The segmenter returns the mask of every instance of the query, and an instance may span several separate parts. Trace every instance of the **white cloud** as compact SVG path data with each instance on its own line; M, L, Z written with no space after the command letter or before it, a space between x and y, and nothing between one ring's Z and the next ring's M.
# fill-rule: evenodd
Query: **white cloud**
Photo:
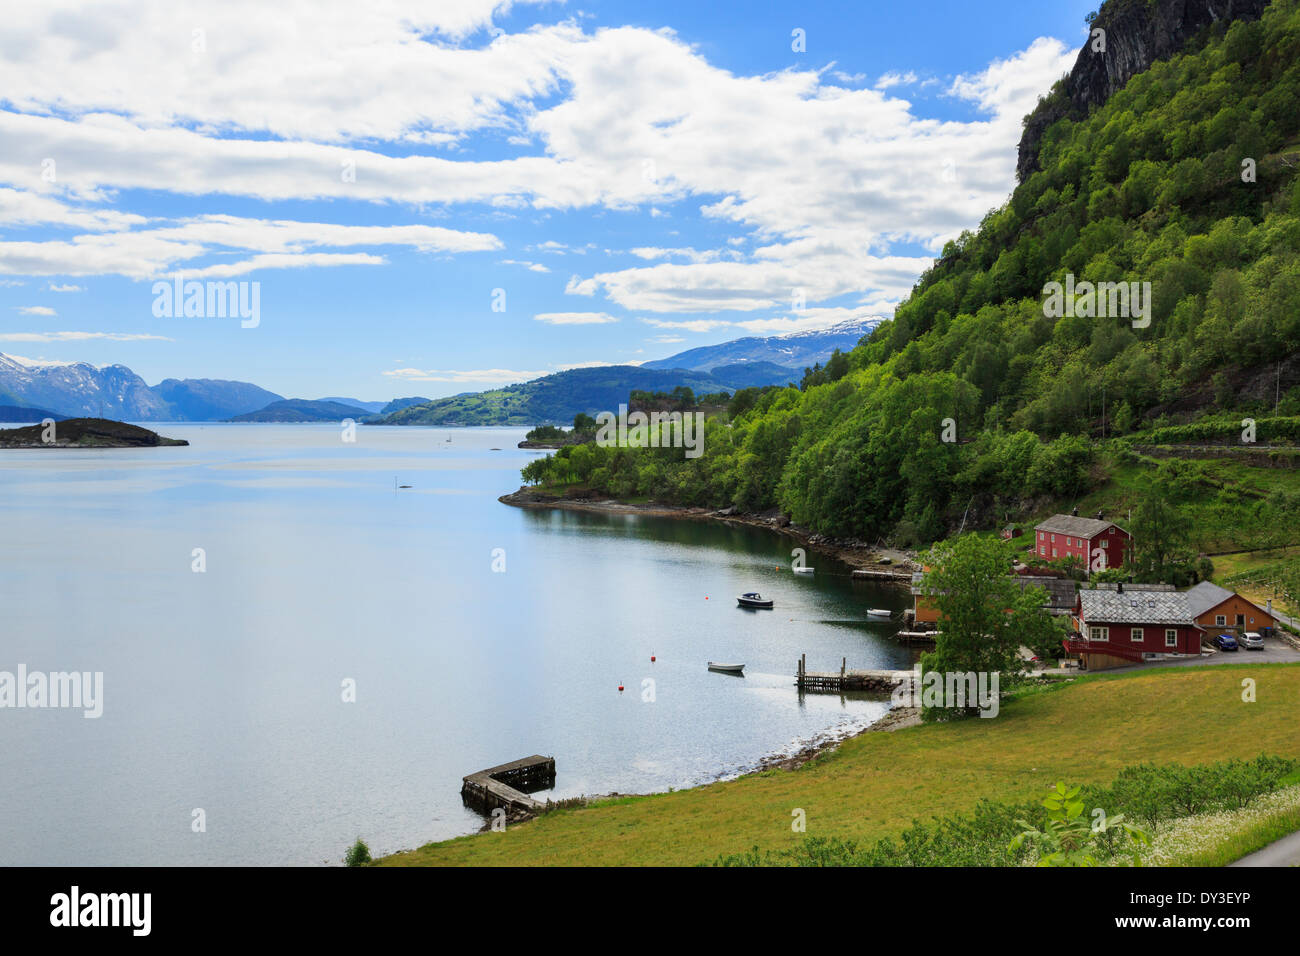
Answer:
M173 339L163 336L148 334L72 331L61 331L57 332L0 332L0 340L24 342L60 342L94 340L106 340L124 342L151 341L173 341Z
M958 75L948 91L953 95L973 101L1000 119L1019 121L1034 105L1038 97L1047 93L1052 83L1069 70L1077 55L1076 51L1067 49L1061 41L1050 38L1037 38L1028 49L1006 59L995 61L982 72L974 75Z
M583 325L616 323L620 321L615 317L603 312L565 312L561 313L543 313L534 315L534 320L555 325Z
M652 218L700 212L721 227L742 230L761 245L738 262L710 250L661 250L655 265L570 278L565 292L654 313L769 312L785 307L797 287L812 305L848 295L889 302L905 296L929 258L890 254L899 241L933 250L1002 201L1012 185L1020 119L1070 64L1065 44L1047 39L952 83L948 93L977 105L983 118L970 122L927 120L888 90L918 81L914 72L887 72L868 90L826 83L821 71L794 68L750 77L719 68L669 30L622 27L585 31L577 20L467 41L510 4L496 0L465 0L413 7L388 0L365 4L292 0L276 5L175 3L144 8L136 18L53 0L14 8L0 40L0 85L9 108L0 111L0 192L0 223L47 224L81 231L70 238L0 242L0 274L151 276L177 267L228 276L258 268L383 262L371 252L329 253L326 249L391 244L442 254L501 248L495 237L422 226L366 227L213 217L162 224L107 206L131 188L185 195L402 204L402 208L486 203L506 217L523 210L643 210ZM454 148L475 131L492 131L514 144L503 158L482 159ZM35 184L33 173L46 157L58 157L58 184ZM246 254L234 264L194 261L227 250ZM553 254L577 250L550 239L537 247ZM195 28L204 30L204 49L191 46Z
M608 367L614 365L624 365L639 366L643 364L645 360L637 360L629 361L625 360L616 362L598 361L590 361L562 364L557 366L557 370L564 371L577 369L596 368Z
M0 242L0 273L36 275L79 275L118 274L135 278L157 277L212 252L240 251L257 253L242 262L182 266L193 277L227 277L263 269L384 263L384 258L372 253L335 254L305 251L327 247L404 246L423 253L487 251L501 248L501 241L491 234L463 232L426 225L354 226L321 223L249 219L230 216L206 216L148 229L84 234L65 240Z
M502 105L548 93L556 84L555 67L567 31L560 29L502 36L487 45L468 46L459 42L513 5L507 0L444 0L422 4L375 0L360 4L338 0L225 0L218 4L196 0L122 6L62 0L49 0L6 11L4 36L0 39L0 88L18 109L33 112L112 112L154 129L184 123L215 129L243 129L285 138L335 142L364 138L425 143L455 140L463 131L502 123Z
M503 385L526 381L551 374L551 371L518 371L502 369L458 370L423 370L411 368L404 368L385 371L382 374L388 377L410 382L446 382L466 384L481 384Z
M917 84L919 78L915 72L911 71L902 72L896 71L890 71L880 76L874 85L876 90L885 90L896 86Z
M18 311L23 314L29 315L46 316L54 316L57 314L55 310L49 307L41 306L25 306L23 307L18 307Z
M84 287L68 284L48 283L47 290L58 293L71 293L84 291Z

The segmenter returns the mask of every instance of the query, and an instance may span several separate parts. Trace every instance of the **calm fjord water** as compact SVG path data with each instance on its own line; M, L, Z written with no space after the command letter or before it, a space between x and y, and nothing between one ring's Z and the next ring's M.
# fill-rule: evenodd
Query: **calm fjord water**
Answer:
M495 500L519 485L519 469L537 453L516 449L522 429L359 428L355 444L342 443L338 425L155 425L190 447L100 451L38 450L0 452L0 671L103 671L103 716L91 720L72 710L0 709L0 864L334 864L359 834L381 853L474 831L483 821L460 804L461 776L536 752L557 757L557 796L681 788L737 771L818 735L863 725L884 712L885 702L796 695L791 681L797 656L807 651L810 668L910 666L911 655L863 620L864 607L906 605L906 592L876 590L831 574L793 576L787 539L760 530L657 518L514 509ZM751 613L735 607L735 594L753 588L776 599L776 611ZM709 673L710 660L747 662L744 679ZM494 573L492 551L504 548L506 572ZM809 556L822 571L845 570L824 557ZM205 552L206 572L192 571L196 547ZM356 703L341 700L347 679L355 681ZM206 833L191 828L195 809L204 811ZM641 699L646 678L654 680L654 702Z

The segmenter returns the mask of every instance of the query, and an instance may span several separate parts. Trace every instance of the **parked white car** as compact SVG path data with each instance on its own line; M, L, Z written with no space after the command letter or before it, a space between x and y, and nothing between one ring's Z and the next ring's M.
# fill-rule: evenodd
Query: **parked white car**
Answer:
M1264 640L1258 632L1248 631L1242 634L1240 640L1240 644L1243 649L1250 650L1264 650Z

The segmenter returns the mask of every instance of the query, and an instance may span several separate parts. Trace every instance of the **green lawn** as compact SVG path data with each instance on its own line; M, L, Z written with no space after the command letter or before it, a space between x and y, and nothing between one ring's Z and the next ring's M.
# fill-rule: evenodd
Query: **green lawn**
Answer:
M752 847L779 848L802 838L790 830L793 809L805 810L808 834L872 839L898 833L915 819L972 809L980 797L1012 801L1034 796L1055 781L1108 783L1124 765L1142 762L1194 764L1266 753L1300 758L1300 665L1245 664L1165 668L1113 676L1089 675L1060 688L1030 693L1004 703L999 717L865 734L844 743L837 751L795 771L773 771L685 791L621 799L579 809L557 811L500 833L486 833L433 844L380 859L383 865L691 865ZM1248 676L1257 681L1257 703L1241 702L1241 681Z

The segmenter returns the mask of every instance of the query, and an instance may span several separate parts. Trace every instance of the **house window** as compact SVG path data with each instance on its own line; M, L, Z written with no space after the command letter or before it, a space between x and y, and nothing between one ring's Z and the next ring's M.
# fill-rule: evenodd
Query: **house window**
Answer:
M1104 627L1091 627L1089 630L1089 639L1093 641L1108 641L1108 628Z
M1216 615L1215 622L1216 627L1222 627L1226 626L1226 615Z
M1073 544L1072 538L1068 535L1066 541L1067 546L1072 546Z
M1050 539L1052 543L1055 543L1056 539L1055 534L1052 534Z
M1131 642L1139 643L1143 641L1143 628L1131 628Z
M1241 614L1236 614L1236 623L1237 627L1244 627L1245 623L1245 615Z
M1046 556L1047 552L1046 545L1040 547L1039 551L1041 556Z
M1108 539L1104 538L1100 541L1100 545L1103 549L1108 547Z
M1166 647L1177 647L1178 639L1177 641L1178 633L1176 629L1167 629L1165 632L1165 641Z
M1057 557L1057 550L1054 546L1052 549L1052 555L1053 557Z

